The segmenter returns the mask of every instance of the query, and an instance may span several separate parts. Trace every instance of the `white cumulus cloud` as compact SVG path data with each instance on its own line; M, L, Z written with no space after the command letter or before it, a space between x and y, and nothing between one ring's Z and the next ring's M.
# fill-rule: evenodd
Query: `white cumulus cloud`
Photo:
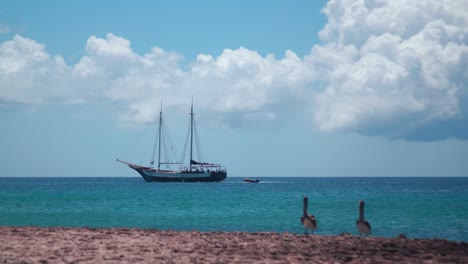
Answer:
M320 129L327 131L355 131L367 134L383 134L393 137L403 137L409 131L423 127L428 124L458 118L463 122L467 101L466 97L468 80L467 68L468 54L468 2L464 0L454 1L425 0L405 1L394 0L364 1L331 0L322 11L328 18L328 22L319 35L324 44L314 46L311 55L315 67L319 70L321 79L325 84L324 90L316 94L314 101L314 121Z
M76 64L68 65L60 55L50 55L44 45L26 37L18 35L0 44L0 103L31 103L103 101L117 103L122 119L138 122L146 122L153 119L162 98L166 107L186 109L191 96L195 96L198 111L202 111L213 120L225 126L250 125L273 122L292 114L297 108L304 109L304 120L310 122L310 112L315 126L324 131L347 131L390 137L414 138L419 131L437 130L438 135L424 136L430 140L451 137L468 138L468 98L467 94L468 72L468 2L464 0L330 0L322 11L327 17L327 23L318 34L322 42L312 47L310 53L301 58L288 49L281 58L270 55L262 56L256 51L243 47L236 49L226 49L220 54L199 54L196 60L183 64L183 54L155 47L144 54L135 53L129 39L109 33L103 37L90 36L85 44L85 54ZM444 131L435 127L451 127Z
M46 52L44 45L38 43L33 40L17 35L11 40L0 43L0 102L21 103L42 103L48 101L62 102L71 99L70 95L72 91L69 86L69 77L68 79L69 68L62 57L58 55L53 57Z
M211 114L214 120L229 126L245 123L267 122L275 119L278 115L278 107L295 101L305 93L304 88L315 76L315 71L292 51L286 51L283 58L276 59L273 55L262 56L256 52L242 47L236 50L226 49L218 56L200 54L196 60L186 65L181 65L182 55L172 51L166 51L157 47L152 48L147 54L139 55L133 51L129 40L110 33L103 38L90 36L86 44L86 53L75 65L67 65L60 56L53 57L47 53L44 45L30 39L17 35L12 40L3 42L0 47L0 79L2 86L0 93L0 101L20 103L75 102L83 102L97 100L106 100L120 103L123 107L121 117L127 120L139 122L151 121L158 109L160 100L163 99L167 107L187 106L191 96L195 96L198 110Z

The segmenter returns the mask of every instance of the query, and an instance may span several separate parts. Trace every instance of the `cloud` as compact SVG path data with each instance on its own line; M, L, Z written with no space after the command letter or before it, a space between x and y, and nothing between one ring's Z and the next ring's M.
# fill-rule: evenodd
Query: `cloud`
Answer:
M0 102L28 104L32 103L57 102L70 101L72 90L68 88L69 78L67 77L68 67L61 56L52 57L45 51L45 46L22 36L16 35L12 40L6 41L0 44Z
M280 111L283 106L290 104L305 94L304 88L315 76L314 70L292 51L286 51L283 58L276 59L273 55L261 56L257 52L241 47L235 50L226 49L218 56L200 54L196 60L186 65L181 65L182 55L172 51L167 51L155 46L147 54L139 55L133 51L129 40L110 33L103 38L90 36L86 44L86 53L75 65L67 65L61 56L52 57L46 50L45 46L33 40L17 35L12 40L3 42L0 47L0 75L2 87L0 94L1 101L20 103L75 102L101 101L105 100L118 103L121 107L120 118L128 121L141 122L151 121L158 110L160 100L163 99L166 107L179 108L183 106L185 111L192 95L196 97L197 111L203 111L222 126L234 126L259 123L267 123L281 115Z
M104 40L93 36L87 40L87 54L73 68L73 76L84 81L92 78L97 79L105 86L102 96L110 100L120 102L129 107L121 117L131 121L144 122L151 121L159 106L159 102L162 98L166 107L184 107L185 111L191 96L195 96L198 110L206 112L212 118L219 121L219 125L232 126L249 123L253 120L267 122L277 116L277 106L295 100L309 81L313 79L314 73L297 55L287 50L283 58L277 59L272 55L263 57L256 52L242 47L236 50L226 49L217 58L207 54L201 54L186 67L179 64L183 58L181 54L156 47L149 52L141 56L132 51L129 41L108 33Z
M284 58L277 59L270 55L263 57L256 52L242 47L236 50L227 49L217 57L201 53L185 72L179 64L182 57L172 52L166 52L160 49L153 49L152 52L138 59L133 72L123 75L114 81L108 95L114 99L130 101L132 110L129 114L128 118L142 121L151 119L157 105L161 97L170 104L187 106L189 99L192 95L196 97L197 109L217 115L214 119L221 120L224 126L233 126L247 122L257 117L258 121L270 120L274 116L277 106L297 99L293 93L300 93L300 88L306 84L313 74L293 52L286 51Z
M320 130L330 132L355 132L364 134L413 140L437 140L449 137L468 138L468 98L467 94L468 72L466 64L468 60L468 27L467 2L463 0L442 1L436 0L417 0L409 2L400 0L362 0L358 1L330 0L322 11L329 19L323 29L318 33L322 43L311 48L311 53L301 58L288 49L280 59L270 55L263 56L249 48L226 49L220 54L199 54L196 60L182 64L183 54L154 47L143 55L133 52L130 40L110 33L103 37L89 36L85 46L85 54L75 65L68 65L61 56L49 54L43 44L19 35L0 44L0 102L37 104L55 102L73 103L98 101L111 102L118 106L120 119L133 122L147 122L153 119L162 98L166 109L185 111L191 96L195 96L198 111L218 125L226 127L239 126L255 126L277 122L293 114L302 114L305 122L311 120ZM301 113L296 109L308 109Z
M322 11L328 18L328 22L319 35L324 44L314 46L310 55L314 65L319 72L325 88L314 96L314 122L323 131L351 131L371 135L382 135L393 138L409 138L417 140L416 135L424 129L425 136L434 130L432 124L448 122L455 123L468 121L466 114L467 95L468 73L467 65L468 57L468 16L466 12L468 5L466 1L361 1L345 1L331 0ZM463 133L442 132L437 130L437 135L426 136L421 140L459 137ZM467 132L463 138L468 138Z

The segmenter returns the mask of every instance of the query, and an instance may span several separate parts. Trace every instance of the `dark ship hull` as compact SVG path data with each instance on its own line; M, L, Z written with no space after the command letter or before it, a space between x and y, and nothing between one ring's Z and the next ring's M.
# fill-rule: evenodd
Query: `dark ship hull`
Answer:
M153 168L145 167L140 166L132 164L128 164L130 168L131 168L138 172L142 176L145 181L150 182L218 182L222 181L226 179L227 175L226 171L222 170L206 171L177 171L157 170Z

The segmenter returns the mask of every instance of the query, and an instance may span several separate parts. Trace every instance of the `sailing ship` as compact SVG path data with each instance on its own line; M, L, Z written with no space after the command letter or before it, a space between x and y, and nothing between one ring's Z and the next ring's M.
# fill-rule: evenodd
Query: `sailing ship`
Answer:
M187 135L181 160L180 162L172 162L168 160L168 155L164 154L165 161L161 160L162 156L161 152L163 150L167 152L168 147L165 139L164 138L167 134L164 124L162 109L162 101L159 117L159 122L155 144L153 150L152 160L149 166L144 166L135 164L117 159L117 161L125 164L140 174L146 182L217 182L222 181L228 176L225 168L219 164L209 163L204 162L201 152L201 148L195 122L193 108L193 97L190 114L190 120L189 129ZM190 161L188 166L183 166L188 140L190 138ZM199 161L194 160L193 154L194 142L195 140ZM178 170L167 169L172 165L180 165ZM157 166L154 166L156 149L158 153ZM161 165L166 165L166 169L161 168Z

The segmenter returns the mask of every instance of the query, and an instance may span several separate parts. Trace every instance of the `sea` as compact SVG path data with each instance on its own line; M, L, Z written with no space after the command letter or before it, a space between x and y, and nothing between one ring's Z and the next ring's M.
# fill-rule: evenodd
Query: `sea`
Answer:
M0 178L0 226L83 227L113 227L189 231L194 230L207 231L284 232L303 234L304 229L300 222L303 208L303 196L309 196L309 213L315 215L318 223L316 234L325 235L338 235L344 233L358 235L355 224L358 217L358 204L360 200L365 201L365 217L372 225L372 236L393 237L403 234L411 238L441 238L456 241L468 241L468 177L275 177L258 177L261 183L245 183L241 177L228 177L225 181L216 183L168 183L146 182L139 176L124 178L103 177L99 178L77 177L38 178Z

